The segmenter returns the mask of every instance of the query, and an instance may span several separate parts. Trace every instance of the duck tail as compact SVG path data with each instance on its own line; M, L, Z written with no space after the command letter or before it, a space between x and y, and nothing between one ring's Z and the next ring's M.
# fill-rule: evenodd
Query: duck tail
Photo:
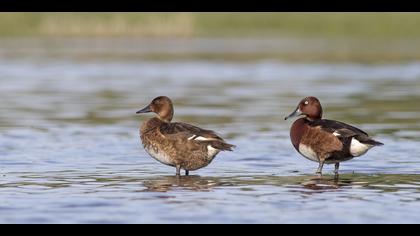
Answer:
M367 140L362 142L362 143L374 146L383 146L384 144L375 140L371 139Z
M212 147L219 150L224 151L233 151L233 148L237 147L236 146L231 144L225 143L227 142L217 141L213 141L211 144Z

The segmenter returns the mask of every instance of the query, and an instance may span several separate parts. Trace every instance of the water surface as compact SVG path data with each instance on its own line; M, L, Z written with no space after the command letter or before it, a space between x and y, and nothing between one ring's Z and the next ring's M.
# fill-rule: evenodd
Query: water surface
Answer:
M120 56L130 53L130 45L117 44L112 51L119 56L100 57L92 50L71 50L71 41L65 43L66 48L52 44L46 45L26 41L16 48L3 46L0 55L0 223L7 223L420 223L420 189L420 105L420 61L386 64L363 64L352 62L287 62L268 58L248 61L197 58L160 60ZM208 168L192 172L192 176L176 178L174 169L157 163L146 154L139 142L138 125L151 115L139 116L133 114L158 95L168 95L175 102L175 119L217 131L238 148L233 152L221 153ZM317 164L302 158L293 148L289 139L290 121L283 121L284 117L293 111L300 99L310 95L319 97L324 106L325 118L340 120L361 127L386 145L373 149L366 155L342 164L340 180L334 180L331 174L334 166L326 166L324 180L313 179Z

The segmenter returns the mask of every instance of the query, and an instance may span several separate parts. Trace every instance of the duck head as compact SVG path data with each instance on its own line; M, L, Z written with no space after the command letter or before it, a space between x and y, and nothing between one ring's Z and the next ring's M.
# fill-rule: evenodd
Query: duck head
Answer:
M168 97L164 96L160 96L156 98L150 103L150 104L141 110L136 112L136 114L140 114L153 112L156 113L158 118L163 121L168 123L172 120L174 112L172 101Z
M286 117L285 116L285 120L289 119L294 117L303 116L310 120L312 120L321 119L322 117L323 112L322 107L319 100L315 97L307 97L303 99L302 99L293 113Z

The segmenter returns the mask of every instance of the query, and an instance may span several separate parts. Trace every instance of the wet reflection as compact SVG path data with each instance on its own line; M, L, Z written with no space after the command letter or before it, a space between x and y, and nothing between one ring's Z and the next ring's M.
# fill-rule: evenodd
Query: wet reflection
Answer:
M343 184L345 183L340 182L338 178L328 179L324 179L326 178L322 179L312 179L308 181L304 182L301 183L301 184L303 188L317 191L330 190L334 190L344 186L348 186L348 184Z
M420 190L420 175L416 174L344 174L337 178L333 175L320 178L309 175L287 176L263 175L249 176L245 175L235 176L222 176L224 177L194 175L186 176L178 176L172 175L148 177L136 176L125 176L121 174L115 174L107 175L105 174L97 175L93 173L88 174L86 173L82 174L76 171L67 171L63 172L27 173L11 173L4 175L0 181L0 188L16 188L35 187L52 189L69 188L77 188L79 186L86 186L95 185L105 189L114 189L128 187L135 185L145 187L140 192L156 192L199 191L203 192L212 191L217 189L243 187L256 188L265 186L280 187L290 187L296 189L320 191L337 190L345 188L359 187L363 189L373 189L385 192L411 189L412 190Z
M420 175L388 175L384 174L374 175L368 175L358 174L360 175L347 174L337 178L333 176L326 176L322 178L316 178L312 176L275 176L271 175L263 176L256 176L210 177L206 177L197 175L176 177L178 176L165 176L152 178L141 181L145 189L141 192L166 192L182 190L197 191L211 191L217 188L242 187L257 188L263 186L283 187L292 185L294 189L303 189L306 194L308 189L317 192L332 190L338 190L342 188L346 188L359 187L367 189L372 189L384 191L389 191L392 189L398 190L403 185L410 188L420 190L420 182L419 184Z
M94 218L107 216L107 212L117 209L134 214L133 219L148 212L148 217L167 217L168 221L176 221L183 217L193 222L208 222L208 218L217 219L216 211L234 217L233 222L241 222L250 216L242 211L255 212L254 222L265 222L269 219L278 219L279 212L285 212L296 217L291 219L299 220L301 216L308 217L314 214L313 209L325 209L325 201L329 200L328 205L338 209L336 217L342 216L339 212L348 210L348 208L341 209L341 204L348 203L356 204L360 213L354 214L352 219L357 219L365 214L383 213L381 202L395 201L406 210L399 213L404 215L420 203L420 174L342 174L339 179L326 175L321 180L311 175L293 175L289 176L267 175L233 175L215 176L197 175L185 176L146 174L134 169L126 169L118 173L105 170L99 173L75 171L15 172L8 173L5 177L0 178L0 200L11 208L0 208L1 215L10 215L10 212L28 211L32 205L51 208L60 213L69 212L82 213L86 217L86 212L92 212ZM184 211L183 208L196 209L207 217L204 219L195 218L191 211ZM17 204L22 205L25 209L16 209ZM97 213L102 207L104 212ZM264 218L268 215L275 218ZM54 222L55 218L47 220ZM372 209L372 204L377 207ZM310 205L306 210L305 205ZM143 218L145 223L148 218Z
M232 184L222 178L208 177L203 177L196 175L191 175L189 176L164 176L152 179L144 180L143 185L146 189L141 191L146 192L162 192L175 191L180 189L194 191L211 191L214 187L227 186Z
M381 192L391 192L401 190L405 190L409 189L416 190L420 190L420 185L418 181L420 179L420 175L414 174L409 175L387 174L379 174L375 175L363 174L344 174L346 175L341 175L338 178L333 176L320 178L314 177L302 180L299 180L300 186L306 189L313 190L317 192L321 192L331 190L338 190L342 188L350 188L359 187L363 189L372 190L378 190ZM401 186L406 186L402 189Z

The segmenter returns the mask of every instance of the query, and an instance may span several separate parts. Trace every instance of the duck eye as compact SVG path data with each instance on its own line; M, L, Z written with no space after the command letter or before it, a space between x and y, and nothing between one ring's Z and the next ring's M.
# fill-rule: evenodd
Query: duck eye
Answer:
M304 104L307 105L310 103L307 101L305 101Z

